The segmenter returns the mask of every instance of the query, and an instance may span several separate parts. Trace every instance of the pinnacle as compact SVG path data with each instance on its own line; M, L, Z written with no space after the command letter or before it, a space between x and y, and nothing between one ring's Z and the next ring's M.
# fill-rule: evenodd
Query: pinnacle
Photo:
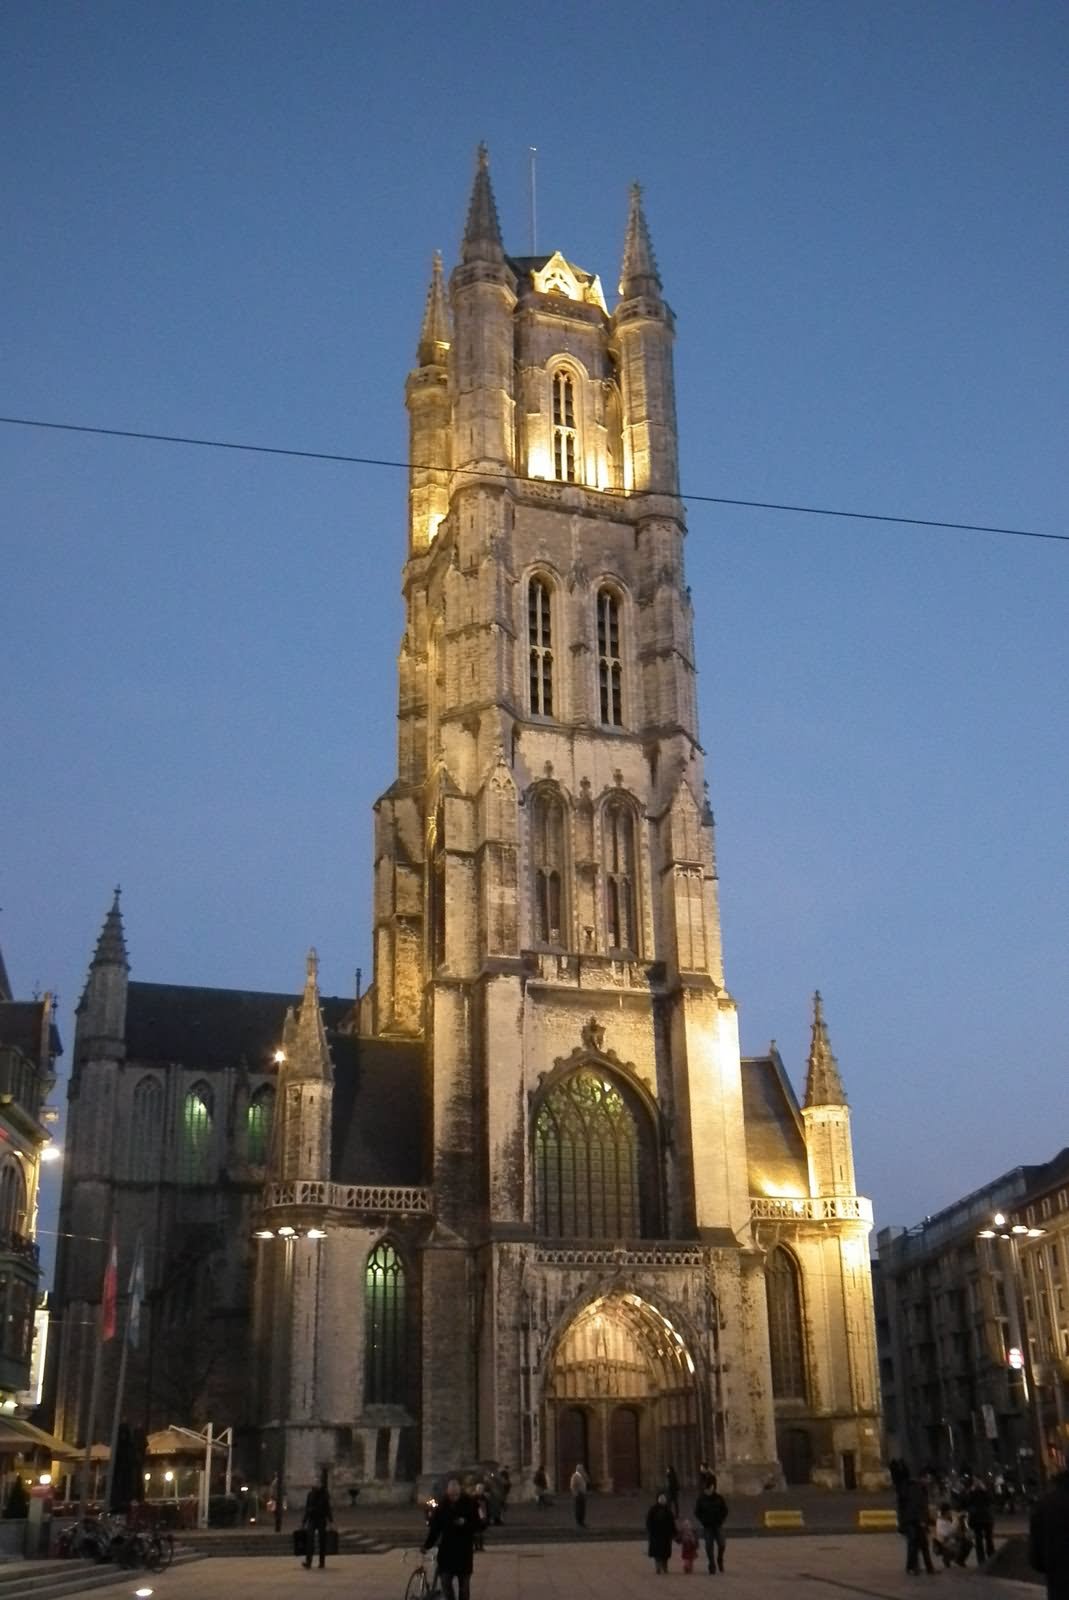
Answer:
M306 979L300 1006L295 1017L292 1011L288 1012L284 1032L284 1047L286 1058L286 1071L290 1077L299 1079L320 1078L329 1080L332 1076L332 1064L319 1002L318 973L318 956L314 948L308 951L306 962Z
M479 261L498 263L505 259L497 210L490 179L488 153L485 143L480 143L477 155L477 166L462 244L462 258L465 263Z
M814 994L811 1044L808 1061L804 1104L806 1108L821 1106L845 1106L847 1102L836 1059L831 1050L820 990Z
M114 965L129 969L120 905L121 889L117 886L114 892L114 898L104 922L93 959L92 966Z
M441 253L435 250L430 285L428 291L418 346L417 358L420 366L443 365L450 342L450 323L445 291Z
M642 204L642 189L638 183L632 183L630 191L630 200L619 291L622 299L630 299L643 294L655 299L660 299L661 283L648 227Z

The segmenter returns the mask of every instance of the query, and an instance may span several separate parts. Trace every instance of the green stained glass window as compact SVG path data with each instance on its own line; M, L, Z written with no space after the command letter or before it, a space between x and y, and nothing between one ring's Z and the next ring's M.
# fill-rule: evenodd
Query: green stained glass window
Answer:
M405 1273L400 1257L390 1244L382 1242L369 1254L365 1274L365 1404L406 1404L405 1324Z
M580 1069L552 1089L543 1102L536 1117L534 1149L537 1227L545 1237L621 1239L643 1235L640 1175L640 1140L636 1116L618 1088L594 1070Z
M211 1154L213 1134L212 1100L211 1092L206 1085L199 1085L185 1095L182 1107L180 1161L180 1178L189 1182L205 1182L211 1178Z
M274 1092L268 1085L255 1093L248 1107L247 1116L247 1159L251 1165L264 1165L267 1159L273 1112Z

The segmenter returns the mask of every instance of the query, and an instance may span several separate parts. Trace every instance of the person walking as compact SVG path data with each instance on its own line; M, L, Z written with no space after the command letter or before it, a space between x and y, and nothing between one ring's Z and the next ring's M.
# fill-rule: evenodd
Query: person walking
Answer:
M705 1476L702 1488L695 1503L694 1516L702 1530L709 1573L723 1572L725 1548L724 1524L728 1514L728 1503L718 1491L716 1474L709 1470Z
M929 1541L930 1510L927 1483L921 1478L910 1478L903 1488L898 1501L898 1514L899 1530L907 1540L906 1561L906 1572L915 1576L919 1573L918 1558L923 1558L926 1571L930 1574L935 1572Z
M303 1564L306 1569L311 1567L314 1550L318 1547L318 1567L325 1568L327 1527L333 1523L332 1505L325 1484L321 1483L310 1488L306 1499L303 1518L303 1526L305 1534L305 1551Z
M536 1493L536 1502L539 1508L545 1510L549 1505L549 1487L548 1478L544 1464L540 1462L533 1475L532 1483Z
M985 1483L976 1479L968 1487L963 1497L967 1523L973 1536L977 1566L994 1557L992 1497Z
M462 1492L459 1480L454 1477L448 1480L445 1495L432 1513L423 1547L424 1555L437 1545L438 1552L437 1564L444 1600L470 1600L470 1587L473 1570L475 1541L480 1526L478 1508L473 1498Z
M675 1520L665 1491L661 1491L647 1513L646 1524L648 1539L648 1554L653 1561L656 1574L667 1574L676 1531Z
M1069 1600L1069 1472L1061 1471L1053 1478L1050 1488L1037 1501L1030 1515L1029 1534L1029 1559L1031 1566L1046 1577L1047 1600Z
M688 1518L679 1525L678 1534L681 1550L682 1565L684 1573L692 1573L699 1546L698 1538L693 1524Z
M666 1499L674 1517L678 1518L679 1506L679 1494L680 1488L679 1479L673 1465L668 1464L665 1475L665 1491Z
M573 1501L573 1506L575 1521L580 1528L586 1528L586 1516L588 1485L588 1479L583 1465L578 1463L570 1479L569 1486Z

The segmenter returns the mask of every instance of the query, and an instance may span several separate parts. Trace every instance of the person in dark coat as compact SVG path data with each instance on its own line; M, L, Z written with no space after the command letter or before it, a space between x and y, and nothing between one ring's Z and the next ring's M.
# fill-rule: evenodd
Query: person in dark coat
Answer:
M325 1486L321 1484L310 1489L306 1499L303 1522L306 1537L304 1567L311 1568L314 1549L318 1546L318 1565L325 1568L327 1527L334 1521L329 1493Z
M932 1559L929 1538L930 1509L927 1483L923 1479L911 1477L900 1493L898 1503L898 1520L899 1530L907 1540L906 1563L906 1572L915 1575L919 1572L918 1558L923 1558L926 1572L933 1573L935 1569Z
M647 1513L646 1522L648 1537L648 1554L654 1562L656 1574L667 1573L676 1531L675 1519L666 1494L663 1490Z
M728 1512L727 1502L717 1489L716 1474L708 1470L703 1481L703 1485L695 1503L694 1515L702 1530L709 1573L723 1572L725 1545L724 1525Z
M667 1502L674 1516L678 1518L680 1485L678 1476L673 1466L669 1464L666 1470L665 1479L665 1494Z
M1029 1560L1032 1567L1045 1576L1048 1600L1069 1600L1069 1472L1063 1471L1055 1476L1048 1491L1039 1498L1031 1513L1029 1531Z
M432 1513L423 1547L424 1553L438 1547L438 1571L445 1600L470 1600L470 1587L476 1534L479 1528L478 1508L473 1498L462 1492L459 1480L452 1478L447 1483L445 1495Z
M972 1480L964 1496L964 1507L968 1526L973 1535L978 1565L994 1557L993 1528L993 1512L992 1497L985 1483L979 1480Z

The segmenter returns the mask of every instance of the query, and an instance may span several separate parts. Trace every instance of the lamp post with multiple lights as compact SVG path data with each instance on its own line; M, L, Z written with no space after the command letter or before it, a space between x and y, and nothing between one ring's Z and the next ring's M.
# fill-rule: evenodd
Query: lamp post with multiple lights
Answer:
M1032 1448L1041 1486L1046 1480L1046 1448L1035 1378L1035 1369L1022 1296L1019 1243L1022 1238L1034 1239L1042 1236L1047 1230L1017 1222L1012 1224L1003 1212L995 1212L990 1226L980 1230L977 1237L984 1240L998 1241L1000 1246L1008 1248L1010 1260L1010 1291L1007 1300L1010 1322L1011 1345L1007 1357L1010 1367L1020 1373L1021 1391L1024 1408L1030 1421L1033 1438Z

